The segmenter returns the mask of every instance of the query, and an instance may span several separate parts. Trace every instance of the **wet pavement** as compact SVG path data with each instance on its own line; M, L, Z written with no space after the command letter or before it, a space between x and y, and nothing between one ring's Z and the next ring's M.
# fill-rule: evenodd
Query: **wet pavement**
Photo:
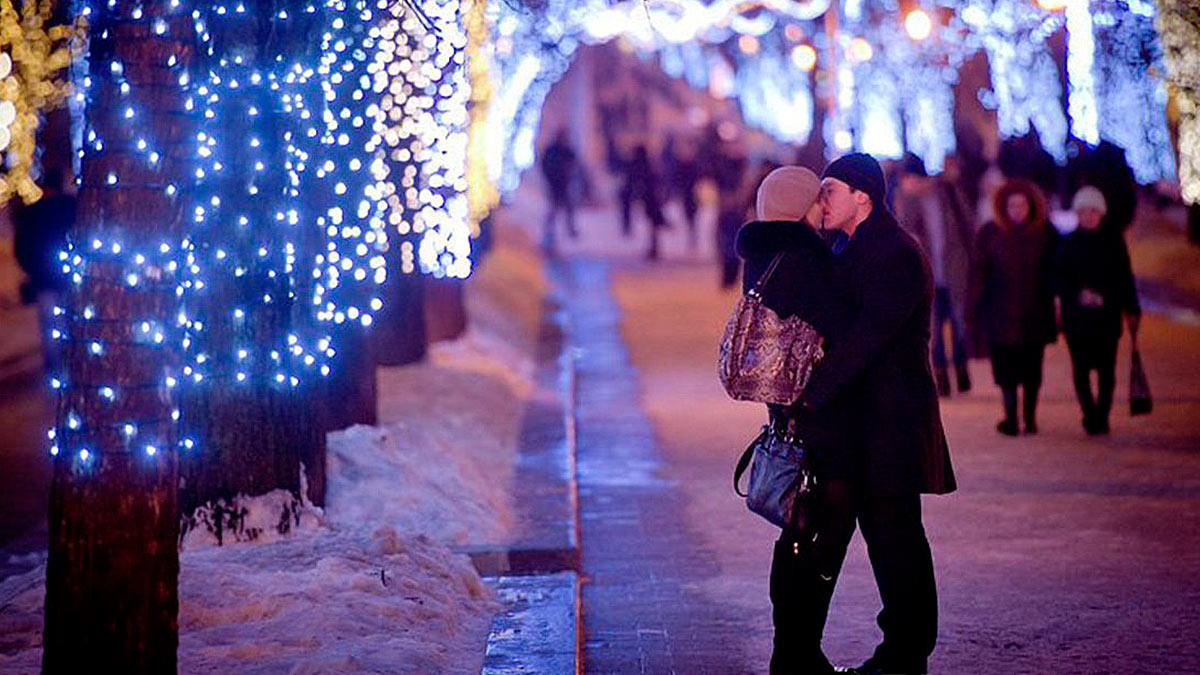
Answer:
M570 315L568 337L577 351L578 475L584 581L582 589L583 667L586 673L745 673L748 661L741 637L749 628L746 617L732 607L715 602L696 590L696 581L722 573L681 511L685 497L676 483L665 476L653 426L640 406L639 380L619 332L620 313L612 295L607 263L577 258L560 268Z

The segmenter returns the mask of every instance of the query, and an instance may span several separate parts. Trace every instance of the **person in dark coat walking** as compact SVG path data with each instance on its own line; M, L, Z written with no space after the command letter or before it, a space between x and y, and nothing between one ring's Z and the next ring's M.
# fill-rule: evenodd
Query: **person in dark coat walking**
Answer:
M578 171L578 163L576 155L569 143L566 130L562 128L555 136L552 142L545 150L542 156L541 167L546 183L550 205L545 219L543 233L543 247L549 252L555 252L555 226L558 214L562 212L565 216L567 232L573 239L578 236L575 221L575 210L574 187Z
M695 146L692 142L672 143L669 156L671 161L663 167L673 192L678 195L683 209L688 233L689 248L695 250L698 245L697 221L698 205L696 194L696 188L700 178L700 168ZM669 155L664 149L664 159Z
M824 172L821 195L824 227L843 231L848 238L835 243L835 283L848 293L853 317L842 340L830 347L801 396L801 428L824 415L839 395L853 390L854 424L846 431L852 437L855 474L850 481L830 481L822 508L843 527L831 536L837 547L820 565L819 579L832 590L856 521L861 528L883 605L877 621L885 637L858 673L924 673L937 636L937 594L931 553L922 523L920 494L947 494L956 488L930 363L929 346L934 285L930 267L917 241L901 229L884 205L886 186L879 164L867 154L853 153L832 162Z
M736 249L736 238L741 226L745 223L748 199L744 189L747 161L746 157L731 143L722 143L711 168L718 191L717 250L721 264L720 287L724 289L733 287L736 282L740 267Z
M14 215L14 252L18 262L28 279L21 287L21 297L26 304L38 304L45 366L47 372L56 372L59 366L58 351L50 334L53 321L53 308L58 305L62 295L67 289L67 281L61 272L57 256L66 246L68 233L75 223L77 198L65 192L65 176L61 170L52 168L46 171L40 183L44 195L37 202L17 209Z
M989 346L994 378L1003 393L1004 417L997 425L997 430L1006 435L1018 435L1018 386L1023 390L1023 414L1026 433L1037 433L1036 413L1039 391L1042 380L1044 347L1057 339L1052 275L1057 233L1047 224L1045 200L1037 186L1026 180L1012 179L1001 186L994 195L995 221L985 224L976 235L968 319L973 329L981 333Z
M640 203L649 221L650 237L646 258L650 260L657 260L659 256L659 230L667 225L662 211L661 194L658 176L651 165L648 151L644 145L639 145L634 148L630 159L623 168L623 181L620 193L622 233L627 237L632 236L632 211L634 203Z
M1108 434L1115 379L1114 375L1118 344L1122 330L1122 314L1127 317L1131 335L1136 336L1141 314L1129 256L1123 237L1116 228L1106 229L1101 226L1107 207L1103 194L1096 187L1084 186L1075 194L1072 206L1078 217L1078 228L1061 241L1055 266L1056 287L1061 303L1062 326L1071 356L1074 385L1083 415L1083 427L1089 435ZM1090 380L1092 371L1098 372L1098 388L1094 395Z
M939 394L947 396L951 393L944 335L947 324L950 330L952 354L958 391L970 391L965 314L969 282L971 249L974 226L955 185L942 177L928 176L922 159L908 152L902 163L901 188L897 197L897 219L904 228L919 240L930 262L935 282L932 358Z
M737 234L737 253L744 260L743 293L752 289L778 254L784 256L761 292L764 305L783 318L798 317L814 327L823 337L826 350L843 340L851 318L848 294L835 282L833 253L820 231L819 179L810 169L785 165L768 174L757 189L756 220L744 225ZM770 595L773 607L774 643L770 673L833 673L820 645L833 584L820 581L819 573L832 565L827 560L840 555L838 539L846 528L840 519L825 519L820 508L805 532L783 531L775 544L770 577ZM821 500L825 487L850 482L857 471L853 458L852 427L853 395L847 390L800 430L817 484L817 500ZM774 428L784 430L799 417L797 408L769 405L769 422ZM807 555L798 555L803 544Z

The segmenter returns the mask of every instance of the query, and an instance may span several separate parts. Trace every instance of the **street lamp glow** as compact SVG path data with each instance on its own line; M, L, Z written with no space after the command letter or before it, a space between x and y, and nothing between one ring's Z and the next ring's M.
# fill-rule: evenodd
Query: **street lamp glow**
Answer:
M792 60L795 66L800 69L807 72L811 71L815 66L817 59L817 55L815 49L810 45L806 44L802 44L795 47L792 51Z
M908 34L913 40L920 41L926 39L932 33L932 21L929 15L924 11L920 9L916 9L908 13L905 19L905 28Z
M852 59L857 62L865 62L871 59L873 55L873 49L868 41L860 37L856 37L851 41L849 51Z

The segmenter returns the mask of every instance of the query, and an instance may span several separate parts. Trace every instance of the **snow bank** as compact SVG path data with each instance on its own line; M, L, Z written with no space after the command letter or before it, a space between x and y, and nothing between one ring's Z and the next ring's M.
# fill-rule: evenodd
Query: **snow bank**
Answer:
M357 426L328 435L326 507L299 504L285 491L235 500L250 540L219 545L204 526L186 535L181 556L179 673L479 673L489 625L499 605L464 555L453 553L452 545L502 543L514 521L508 493L524 403L533 394L533 359L544 287L536 257L528 247L501 245L466 287L472 328L459 340L433 346L428 363L379 370L380 427ZM37 673L40 669L45 566L0 582L0 673ZM279 533L280 512L289 514L289 532Z

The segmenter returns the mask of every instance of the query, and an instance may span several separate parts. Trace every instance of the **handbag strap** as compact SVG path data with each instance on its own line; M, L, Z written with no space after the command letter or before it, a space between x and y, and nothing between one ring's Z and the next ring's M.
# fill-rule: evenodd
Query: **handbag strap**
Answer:
M735 493L742 498L747 497L747 494L741 491L739 485L741 477L749 465L752 459L754 450L761 440L770 433L770 425L764 425L762 430L758 436L752 441L740 457L735 469L733 480L733 485Z
M762 289L773 275L785 254L785 251L780 251L773 259L767 268L749 292L749 295L760 298Z

